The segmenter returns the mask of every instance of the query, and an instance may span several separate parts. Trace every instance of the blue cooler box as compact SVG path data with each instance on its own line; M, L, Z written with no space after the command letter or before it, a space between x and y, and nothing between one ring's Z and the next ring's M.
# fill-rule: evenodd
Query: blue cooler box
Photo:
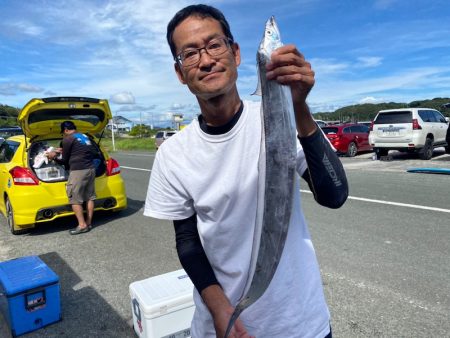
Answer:
M36 330L57 321L61 320L59 278L38 256L28 256L0 263L0 310L7 322L11 330L12 335L15 336Z

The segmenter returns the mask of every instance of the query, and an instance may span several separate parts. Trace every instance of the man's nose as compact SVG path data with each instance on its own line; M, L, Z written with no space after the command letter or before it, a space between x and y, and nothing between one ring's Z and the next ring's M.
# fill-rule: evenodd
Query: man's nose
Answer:
M200 57L200 61L199 62L200 66L203 65L208 65L214 62L214 58L209 54L205 48L203 48L199 50Z

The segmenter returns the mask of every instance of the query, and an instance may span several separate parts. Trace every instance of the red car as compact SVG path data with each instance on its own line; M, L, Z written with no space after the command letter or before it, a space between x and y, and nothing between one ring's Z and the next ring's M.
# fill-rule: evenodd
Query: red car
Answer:
M352 157L356 155L357 153L367 151L372 151L372 148L368 141L369 129L366 125L361 124L347 123L348 124L333 125L329 125L322 128L323 131L331 143L339 153Z

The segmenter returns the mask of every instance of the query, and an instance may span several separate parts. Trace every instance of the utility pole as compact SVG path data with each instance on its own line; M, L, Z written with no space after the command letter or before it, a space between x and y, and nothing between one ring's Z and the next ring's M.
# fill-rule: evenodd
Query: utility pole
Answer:
M142 138L142 127L143 129L142 120L142 112L140 112L140 129L139 127L140 134L140 138Z
M110 121L111 126L112 138L113 151L117 150L115 148L114 130L114 123L112 118Z

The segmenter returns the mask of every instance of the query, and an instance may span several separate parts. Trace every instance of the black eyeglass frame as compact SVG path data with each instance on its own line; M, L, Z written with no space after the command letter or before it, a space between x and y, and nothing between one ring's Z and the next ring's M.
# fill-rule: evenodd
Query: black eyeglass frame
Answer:
M223 36L225 37L220 37L211 39L207 44L202 47L198 48L188 48L182 51L178 54L175 56L174 61L178 63L180 66L185 67L190 67L195 65L199 62L201 58L201 54L200 51L203 50L210 56L212 57L216 57L221 55L225 53L234 43L233 39ZM212 41L213 42L217 40L221 40L226 43L225 44L227 48L222 52L218 54L213 54L212 56L208 50L208 46L210 46ZM190 63L186 65L184 61L182 59L182 55L187 52L185 51L196 51L197 57L198 55L198 60L192 63Z

